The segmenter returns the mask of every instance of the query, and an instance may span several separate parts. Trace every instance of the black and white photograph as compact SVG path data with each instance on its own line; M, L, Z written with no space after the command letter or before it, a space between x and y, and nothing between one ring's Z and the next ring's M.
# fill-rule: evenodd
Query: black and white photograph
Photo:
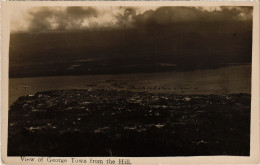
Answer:
M10 28L8 52L8 111L7 156L14 157L20 156L81 157L169 157L212 156L237 156L250 157L251 120L252 80L253 6L222 5L196 6L147 5L124 5L98 6L92 5L72 6L22 6L15 9L10 15Z

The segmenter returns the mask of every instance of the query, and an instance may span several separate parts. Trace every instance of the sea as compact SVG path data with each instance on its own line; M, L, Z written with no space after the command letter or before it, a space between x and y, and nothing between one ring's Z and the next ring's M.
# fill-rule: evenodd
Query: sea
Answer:
M91 90L96 89L119 90L125 90L137 92L169 93L182 94L200 94L198 95L218 94L223 95L239 93L251 93L251 64L246 64L244 65L235 65L212 69L208 69L188 71L177 71L167 72L145 73L122 74L90 75L64 76L37 77L15 78L9 78L9 106L13 104L20 96L33 95L38 92L54 90L73 89L87 89Z

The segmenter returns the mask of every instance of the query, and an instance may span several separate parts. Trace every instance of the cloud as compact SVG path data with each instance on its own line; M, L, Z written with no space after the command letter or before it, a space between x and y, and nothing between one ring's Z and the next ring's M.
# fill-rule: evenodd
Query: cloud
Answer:
M36 7L28 9L25 15L23 10L23 18L15 16L11 23L11 28L12 32L19 31L37 32L56 31L67 31L84 30L88 29L93 30L99 29L130 28L138 28L153 25L161 26L159 25L173 25L183 23L206 24L224 22L252 21L252 7L225 7L221 6L215 7L175 7L171 6L161 7L119 7L89 7L71 6L69 7Z
M82 22L83 24L84 20L90 17L97 17L99 12L95 9L90 7L68 7L64 9L65 8L62 8L40 7L42 8L35 9L29 12L31 18L29 21L28 31L34 32L47 31L51 31L55 30L57 31L70 30L79 29L83 28Z
M67 7L66 10L66 16L77 18L84 18L92 16L97 17L98 15L98 11L95 9L91 7L85 7L87 8L83 7L73 6L71 7Z
M158 25L168 24L181 23L200 23L198 22L208 23L215 22L215 23L219 22L223 22L227 21L231 22L235 21L252 20L252 8L250 7L221 7L215 10L207 10L202 7L197 8L193 7L160 7L154 11L152 10L147 11L142 14L137 15L134 17L134 22L136 26L145 25L157 24Z
M125 10L123 12L116 15L115 14L116 22L117 23L119 27L132 27L133 23L133 19L136 15L137 12L135 8L131 8L130 7L126 8L122 8Z

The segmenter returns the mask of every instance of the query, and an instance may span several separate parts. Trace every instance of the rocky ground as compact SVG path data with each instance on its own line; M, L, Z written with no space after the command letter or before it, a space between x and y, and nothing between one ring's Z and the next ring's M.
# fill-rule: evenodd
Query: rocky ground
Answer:
M142 92L136 92L97 89L93 90L66 90L39 92L34 95L20 97L14 104L10 106L9 115L8 142L8 156L55 156L182 156L205 155L241 155L248 156L250 149L250 94L214 95L187 95L165 94Z

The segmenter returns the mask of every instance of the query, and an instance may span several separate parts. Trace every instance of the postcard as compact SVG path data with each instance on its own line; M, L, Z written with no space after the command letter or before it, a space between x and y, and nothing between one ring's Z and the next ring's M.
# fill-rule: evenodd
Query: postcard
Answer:
M92 2L48 1L37 2L31 1L16 2L2 2L2 67L1 73L2 77L1 96L2 143L1 150L3 163L8 165L23 164L73 164L96 165L162 165L185 164L255 164L260 163L259 138L259 2L190 2L100 1Z

